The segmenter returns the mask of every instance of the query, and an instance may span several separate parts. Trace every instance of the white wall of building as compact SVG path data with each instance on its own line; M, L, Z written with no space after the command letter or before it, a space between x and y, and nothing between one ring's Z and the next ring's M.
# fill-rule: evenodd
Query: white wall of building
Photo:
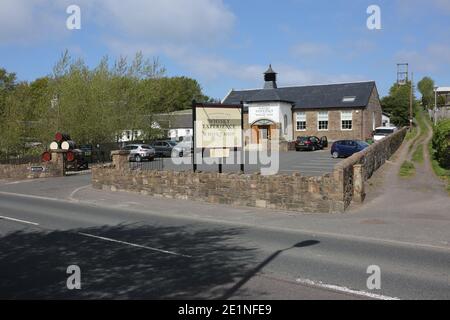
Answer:
M193 133L193 129L188 129L185 128L181 129L173 129L169 130L169 139L179 141L181 137L184 141L186 137L192 137Z
M269 120L277 124L281 124L280 137L286 140L291 141L293 140L293 134L292 111L292 105L288 103L280 102L275 102L271 103L248 103L249 111L249 126L256 122L260 120ZM285 117L286 115L287 128L285 128Z

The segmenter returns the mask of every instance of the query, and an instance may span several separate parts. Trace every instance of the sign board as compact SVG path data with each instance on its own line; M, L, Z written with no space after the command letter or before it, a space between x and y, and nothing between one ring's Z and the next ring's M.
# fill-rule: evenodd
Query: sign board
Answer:
M210 152L210 157L213 158L226 158L230 157L230 149L211 149Z
M252 124L257 121L260 120L267 120L275 122L273 123L278 123L280 118L280 111L279 113L280 108L275 106L258 106L250 105L249 110L249 120L250 124Z
M197 104L194 106L195 132L195 147L205 149L242 148L243 146L243 130L242 125L243 121L243 109L241 105L231 106L216 104Z

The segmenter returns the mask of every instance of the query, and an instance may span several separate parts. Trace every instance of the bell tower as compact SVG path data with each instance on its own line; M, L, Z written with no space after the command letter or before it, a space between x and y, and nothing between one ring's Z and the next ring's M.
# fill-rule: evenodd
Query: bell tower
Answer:
M264 78L265 82L264 89L276 89L277 87L277 73L273 70L271 65L270 65L268 70L264 73Z

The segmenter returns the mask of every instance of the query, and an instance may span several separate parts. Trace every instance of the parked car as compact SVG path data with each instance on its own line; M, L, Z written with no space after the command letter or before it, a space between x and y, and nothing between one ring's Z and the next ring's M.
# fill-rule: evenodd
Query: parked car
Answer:
M331 154L334 159L341 158L349 157L358 152L362 151L368 147L369 147L369 144L363 141L355 140L340 140L342 141L338 141L334 142L331 148Z
M156 141L150 144L155 150L157 157L183 157L190 154L190 146L187 142L183 141L178 143L178 142L170 140L162 140L160 141Z
M124 147L124 150L130 151L129 160L130 161L140 162L144 160L153 161L155 158L156 154L155 149L148 145L142 144L132 144Z
M399 129L396 127L378 127L374 132L374 142L379 141L396 132Z
M327 147L328 147L328 139L325 137L320 138L313 136L305 136L303 137L298 137L295 143L296 152L297 151L311 151L322 150Z

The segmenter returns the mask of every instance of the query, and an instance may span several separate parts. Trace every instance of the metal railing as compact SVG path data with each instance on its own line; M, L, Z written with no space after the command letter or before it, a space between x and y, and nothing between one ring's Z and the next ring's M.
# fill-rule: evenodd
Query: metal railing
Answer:
M133 162L129 162L129 166L130 170L137 171L163 171L164 169L164 159L160 158L158 158L151 161Z
M4 157L0 158L0 164L5 165L14 165L33 164L39 164L42 162L40 156L22 156L18 157L10 157L8 158Z

